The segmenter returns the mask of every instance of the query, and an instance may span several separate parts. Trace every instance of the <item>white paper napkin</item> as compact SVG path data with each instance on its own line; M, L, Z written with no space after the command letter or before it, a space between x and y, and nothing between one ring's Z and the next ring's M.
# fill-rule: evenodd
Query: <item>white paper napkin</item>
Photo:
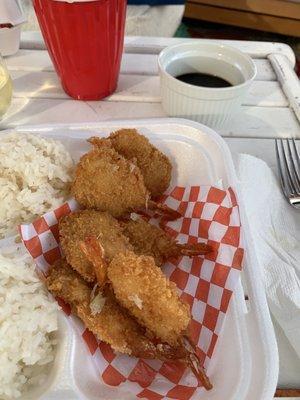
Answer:
M299 357L300 357L300 230L300 212L292 208L286 201L283 196L277 179L272 171L264 161L249 155L242 154L237 157L237 172L241 185L243 198L250 227L255 243L255 249L263 271L265 288L271 313L278 322Z

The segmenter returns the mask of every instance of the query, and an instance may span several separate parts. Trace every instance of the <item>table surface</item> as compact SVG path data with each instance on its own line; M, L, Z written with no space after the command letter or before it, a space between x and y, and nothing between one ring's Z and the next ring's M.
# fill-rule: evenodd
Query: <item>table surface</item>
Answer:
M141 37L126 37L125 48L118 87L114 94L102 101L76 101L69 98L62 90L39 32L26 32L22 34L21 49L17 54L6 59L9 70L13 79L14 91L11 109L1 122L0 129L4 129L27 124L93 122L117 119L160 117L167 116L162 109L159 90L159 78L157 72L157 55L166 46L186 40L187 39L176 39ZM295 63L295 57L290 47L284 44L275 43L237 41L221 41L243 50L253 58L258 70L257 76L246 98L241 111L230 126L219 131L227 142L233 154L246 153L259 157L264 160L275 170L274 137L289 137L300 138L300 86L299 81L293 70ZM279 347L280 363L279 388L300 388L300 362L279 327L275 323L275 329Z

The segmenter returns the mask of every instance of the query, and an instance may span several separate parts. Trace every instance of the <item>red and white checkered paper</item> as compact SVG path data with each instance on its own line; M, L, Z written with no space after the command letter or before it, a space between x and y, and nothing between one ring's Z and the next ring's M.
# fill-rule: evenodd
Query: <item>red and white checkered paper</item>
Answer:
M241 243L241 227L238 207L234 192L231 188L224 190L208 186L176 187L163 200L168 206L181 212L185 216L176 221L166 222L160 221L160 225L180 242L196 242L200 239L211 245L214 251L208 255L190 258L186 257L168 262L163 269L167 276L176 283L181 292L181 298L190 305L192 314L191 329L192 340L197 344L198 355L205 368L207 368L221 330L232 293L239 278L244 253ZM175 363L152 360L144 360L114 353L110 346L100 341L75 318L71 314L68 306L61 304L65 312L75 328L79 330L105 383L114 386L121 386L138 397L151 400L166 399L189 400L201 390L200 384L189 370ZM72 200L59 208L46 214L29 225L21 225L20 232L24 243L40 270L47 274L47 268L62 255L59 246L58 223L59 218L78 208L76 201Z

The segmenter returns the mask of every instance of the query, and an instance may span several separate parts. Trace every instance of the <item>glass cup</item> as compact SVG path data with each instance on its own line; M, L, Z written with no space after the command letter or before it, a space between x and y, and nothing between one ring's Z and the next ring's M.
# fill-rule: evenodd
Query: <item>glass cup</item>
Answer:
M5 64L4 59L3 59L0 54L0 119L2 118L8 109L11 103L12 95L12 81L9 74Z

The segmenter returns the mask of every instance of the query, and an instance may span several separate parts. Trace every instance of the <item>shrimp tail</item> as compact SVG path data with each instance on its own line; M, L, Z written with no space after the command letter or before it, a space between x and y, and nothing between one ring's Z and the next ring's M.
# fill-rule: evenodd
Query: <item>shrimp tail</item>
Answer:
M79 244L81 249L88 259L92 264L94 268L97 281L99 287L102 289L107 282L107 270L108 266L105 257L104 250L99 240L94 236L88 236Z
M162 216L169 220L175 220L183 216L182 215L179 211L178 211L171 208L164 204L155 202L151 200L149 200L147 204L147 208L151 210L157 211L158 213L162 214Z
M191 257L199 255L204 255L209 253L213 250L211 246L204 243L195 243L193 244L177 244L177 246L179 249L181 254L187 256Z
M186 361L186 363L199 381L202 383L203 387L207 390L211 390L213 386L212 385L207 375L206 374L205 369L200 365L200 361L196 353L196 349L194 344L193 344L188 336L184 336L183 340L183 344L187 352Z

